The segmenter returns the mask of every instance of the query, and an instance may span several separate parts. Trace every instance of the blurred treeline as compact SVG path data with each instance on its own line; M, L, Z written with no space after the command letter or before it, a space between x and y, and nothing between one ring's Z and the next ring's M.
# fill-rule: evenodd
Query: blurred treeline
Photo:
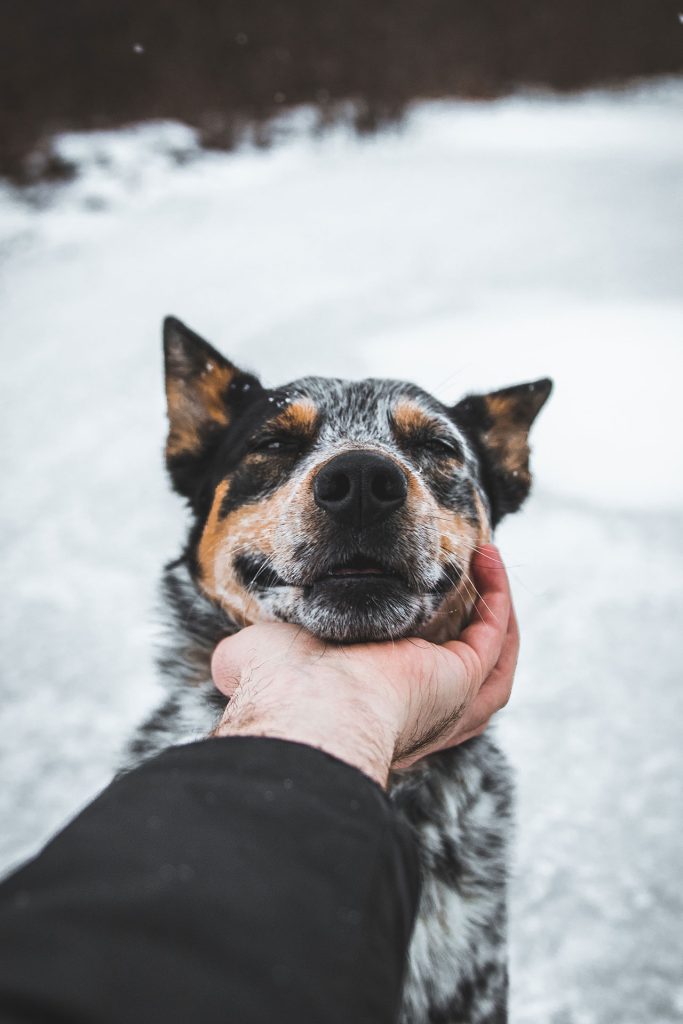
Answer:
M317 104L322 122L350 115L362 132L399 117L409 101L420 98L454 96L489 98L525 85L570 90L597 84L619 83L634 77L678 71L683 67L683 33L676 4L668 0L0 0L0 173L21 181L60 170L48 157L50 136L58 130L114 126L151 118L177 118L198 127L205 146L234 146L244 123L264 126L276 111L301 103Z

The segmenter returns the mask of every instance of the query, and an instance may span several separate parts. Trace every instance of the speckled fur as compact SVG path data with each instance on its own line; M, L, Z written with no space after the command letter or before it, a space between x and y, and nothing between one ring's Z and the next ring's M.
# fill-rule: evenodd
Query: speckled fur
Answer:
M511 818L511 788L506 761L489 736L482 736L449 751L427 757L410 771L392 778L391 797L416 834L422 867L422 885L419 909L409 955L401 1024L502 1024L506 1019L507 987L506 952L506 895L507 848ZM224 699L210 681L210 657L218 641L236 628L213 603L199 595L183 561L171 565L164 574L163 589L169 610L168 639L159 664L171 687L168 699L136 735L130 749L130 764L176 743L189 742L206 735L215 727L224 707Z
M185 423L170 427L174 446L167 459L175 487L189 499L197 519L184 553L164 573L162 588L168 619L167 641L159 663L170 690L166 702L139 730L130 747L129 765L171 745L201 738L214 728L225 702L210 681L210 657L218 641L250 621L279 619L299 623L316 634L339 641L420 634L437 640L456 635L472 603L467 572L473 549L488 538L497 518L519 506L529 489L520 492L519 476L528 472L526 438L531 421L549 393L549 383L536 384L496 394L497 416L511 394L511 431L519 435L504 467L489 457L485 437L493 435L499 456L506 423L498 417L493 434L485 397L470 398L451 411L411 384L376 380L354 383L310 377L271 392L262 391L255 378L245 376L175 321L167 347L167 373L186 375L188 392L181 392ZM390 780L390 797L414 831L420 851L422 874L421 898L406 974L401 1024L503 1024L507 1019L506 920L507 849L511 817L511 789L506 762L488 734L426 759ZM337 453L355 448L377 451L398 462L410 480L410 500L391 536L368 541L385 546L382 555L406 573L407 593L382 607L336 610L310 598L311 582L329 561L326 552L335 545L336 557L347 550L309 500L310 482L317 469ZM272 469L248 454L214 469L221 458L220 439L236 416L230 406L234 391L256 393L247 409L262 409L249 428L255 430L298 403L310 403L316 415L315 439L292 464ZM436 458L397 439L393 415L400 404L408 402L408 418L423 416L452 439L457 455ZM220 425L203 421L193 382L200 378L203 392L209 391L202 366L215 366L230 381ZM233 566L246 551L259 559L261 582L243 586ZM246 508L255 504L265 510L266 528ZM192 450L186 459L177 449L184 434ZM192 490L192 459L196 459L197 489ZM231 523L242 530L238 544ZM168 359L169 344L179 346Z

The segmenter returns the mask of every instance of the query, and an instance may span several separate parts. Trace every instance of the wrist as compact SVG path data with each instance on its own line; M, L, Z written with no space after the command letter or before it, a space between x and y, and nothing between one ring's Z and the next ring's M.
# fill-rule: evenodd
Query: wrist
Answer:
M376 705L357 684L349 685L350 681L342 674L336 679L327 674L323 686L318 678L303 670L277 679L249 678L242 682L233 696L214 735L218 737L241 736L258 736L299 742L321 750L358 769L386 789L387 781L399 730L390 706Z

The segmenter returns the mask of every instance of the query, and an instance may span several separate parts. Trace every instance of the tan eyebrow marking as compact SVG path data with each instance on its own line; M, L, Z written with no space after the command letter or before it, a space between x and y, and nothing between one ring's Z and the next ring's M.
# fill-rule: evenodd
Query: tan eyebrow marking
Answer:
M392 418L395 428L402 434L409 435L418 431L434 428L435 424L434 420L426 414L422 408L414 402L405 398L400 398L392 410Z
M447 432L443 422L427 412L416 403L407 398L400 398L391 414L393 428L398 435L399 442L408 443L427 439L425 435L443 436ZM448 437L454 449L451 457L458 462L462 461L463 453L462 446L458 438Z
M210 511L197 550L197 560L199 568L199 586L210 598L220 604L241 627L260 619L261 613L257 598L236 574L234 567L234 556L247 551L265 560L273 557L276 530L291 506L296 481L290 480L269 497L258 502L241 505L225 517L221 516L221 507L230 487L230 479L224 479L216 486Z
M319 413L313 402L309 399L303 399L290 403L271 424L278 429L290 431L310 439L315 435L319 421Z

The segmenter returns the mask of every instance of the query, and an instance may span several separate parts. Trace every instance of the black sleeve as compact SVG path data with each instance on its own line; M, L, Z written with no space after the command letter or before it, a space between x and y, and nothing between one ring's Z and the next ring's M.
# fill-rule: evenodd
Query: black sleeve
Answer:
M357 770L308 746L273 739L232 738L210 740L172 749L114 782L34 859L0 886L0 1021L71 1024L381 1024L396 1020L405 958L418 897L418 870L415 844L381 789Z

